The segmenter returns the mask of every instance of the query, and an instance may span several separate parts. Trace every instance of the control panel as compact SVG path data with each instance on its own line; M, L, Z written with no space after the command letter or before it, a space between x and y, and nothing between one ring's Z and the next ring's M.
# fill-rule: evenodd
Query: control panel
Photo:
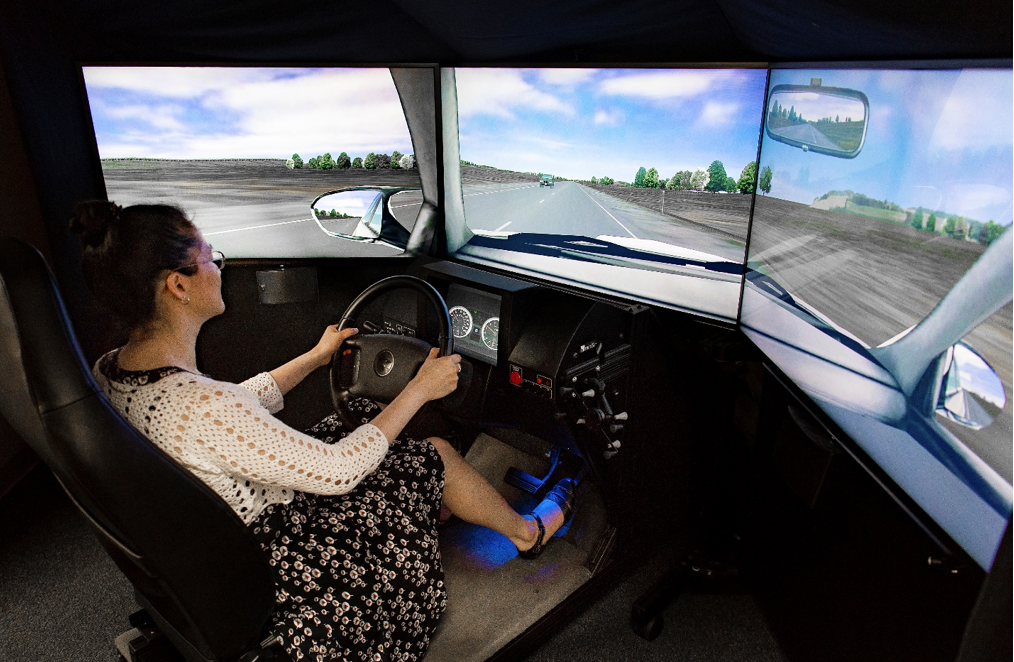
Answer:
M534 370L527 370L521 366L514 363L509 363L509 374L508 378L511 385L527 392L532 393L540 397L550 400L554 399L554 381L552 377L540 373Z

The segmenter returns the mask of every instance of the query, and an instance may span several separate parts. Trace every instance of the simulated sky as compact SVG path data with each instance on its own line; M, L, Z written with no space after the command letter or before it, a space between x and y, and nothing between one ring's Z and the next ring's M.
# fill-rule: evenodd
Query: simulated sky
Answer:
M878 200L887 200L906 208L922 207L1010 226L1014 196L1014 74L1009 70L893 71L847 70L831 71L772 70L771 85L786 84L809 85L811 78L822 78L822 85L858 89L869 97L870 115L865 144L856 159L844 159L809 153L764 137L761 164L771 167L773 176L770 195L806 204L832 190L850 190Z
M304 160L330 151L333 158L345 150L352 158L370 153L412 152L411 141L397 92L388 68L356 69L306 69L191 67L84 67L84 78L101 158L135 157L193 159L246 158L287 158L298 152Z
M607 176L619 181L633 181L639 167L656 168L664 180L680 170L706 169L714 160L722 161L728 175L738 178L747 163L756 159L762 111L767 70L539 69L456 69L461 159L471 162L524 172L544 172L573 179Z

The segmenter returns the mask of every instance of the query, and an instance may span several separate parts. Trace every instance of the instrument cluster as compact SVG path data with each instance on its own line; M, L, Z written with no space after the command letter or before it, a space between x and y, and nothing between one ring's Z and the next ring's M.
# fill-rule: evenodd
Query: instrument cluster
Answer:
M499 329L501 296L459 284L454 283L449 286L447 298L452 329L454 351L495 365L497 361L497 352L499 345Z

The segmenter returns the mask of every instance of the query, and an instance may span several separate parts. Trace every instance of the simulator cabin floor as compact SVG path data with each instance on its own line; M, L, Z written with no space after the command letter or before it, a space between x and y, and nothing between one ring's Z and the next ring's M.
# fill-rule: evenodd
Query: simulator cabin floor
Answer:
M935 552L929 540L852 461L838 461L817 504L804 504L778 476L778 467L750 461L751 444L731 426L717 429L700 462L722 468L719 478L702 487L704 513L685 528L639 546L644 552L615 562L611 582L524 659L539 661L598 660L656 660L776 662L798 660L953 660L982 575L928 569L924 560ZM69 502L47 469L39 464L0 501L0 658L13 662L118 661L113 639L128 628L127 617L135 608L130 585L97 543L83 518ZM484 532L457 521L443 530L443 544L450 604L427 660L484 660L539 617L589 577L583 562L603 527L601 504L586 489L569 532L553 542L538 562L522 561ZM663 612L664 628L651 643L633 633L630 623L631 605L679 560L697 548L737 569L740 579L676 593ZM503 463L527 467L518 450L487 435L480 435L465 458L488 476L503 475ZM528 498L499 481L499 487L509 501ZM455 596L455 587L467 583L470 594ZM792 443L782 424L778 444ZM722 522L722 526L703 526L697 522ZM707 391L723 386L720 378Z

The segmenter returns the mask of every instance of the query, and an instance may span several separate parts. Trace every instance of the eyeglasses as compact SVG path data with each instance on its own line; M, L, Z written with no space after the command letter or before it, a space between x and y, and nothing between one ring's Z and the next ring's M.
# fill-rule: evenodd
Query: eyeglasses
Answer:
M212 263L221 271L224 267L226 259L224 253L214 249L211 253L211 258L209 261ZM175 271L182 271L198 267L200 263L195 263L175 268Z

